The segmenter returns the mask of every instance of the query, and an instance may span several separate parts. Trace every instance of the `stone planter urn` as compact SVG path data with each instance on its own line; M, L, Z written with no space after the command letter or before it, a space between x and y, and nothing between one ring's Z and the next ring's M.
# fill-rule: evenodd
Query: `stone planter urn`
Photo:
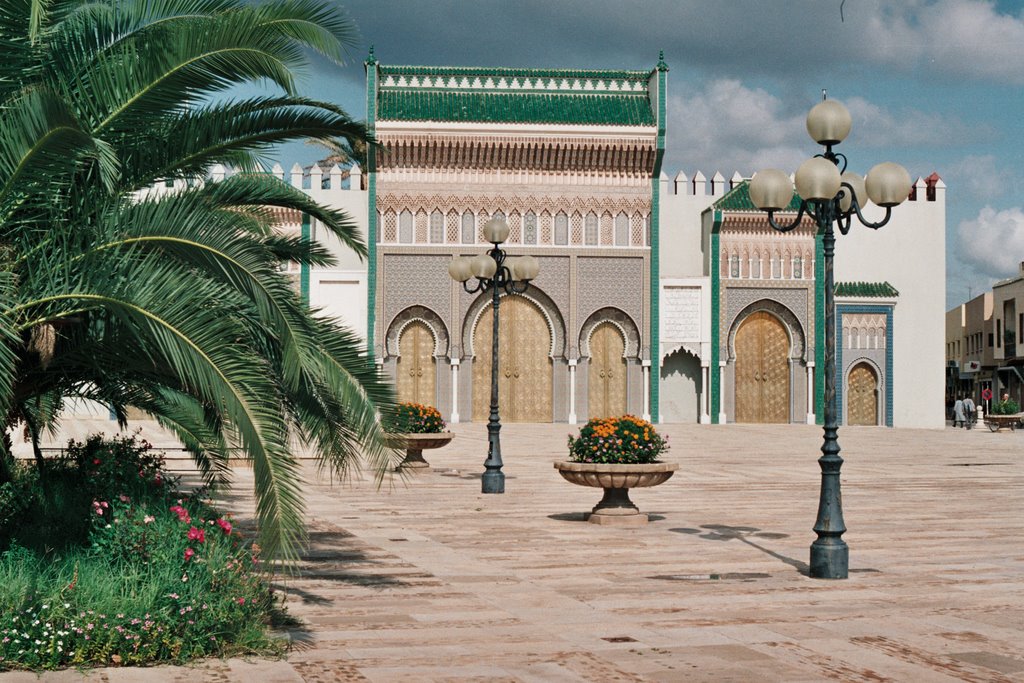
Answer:
M430 467L429 463L423 458L422 450L440 448L451 442L455 435L451 432L442 432L438 433L414 433L394 434L388 438L388 445L394 448L406 449L406 455L403 461L397 466L395 470L407 470L414 471Z
M649 520L647 514L641 513L629 498L629 489L656 486L668 480L678 468L678 463L614 464L558 461L553 464L565 480L578 485L604 488L604 496L591 512L588 521L596 524L633 526L646 524Z

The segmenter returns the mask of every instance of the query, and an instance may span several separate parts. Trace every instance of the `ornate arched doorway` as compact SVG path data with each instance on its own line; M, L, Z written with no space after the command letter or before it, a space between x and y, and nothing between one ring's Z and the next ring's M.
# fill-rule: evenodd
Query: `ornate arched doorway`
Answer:
M848 407L847 412L847 425L869 425L874 426L878 424L878 376L874 369L869 363L862 362L857 364L850 370L848 379L847 390Z
M790 419L790 340L785 328L779 319L765 311L754 311L740 325L735 334L735 421L739 423L788 423Z
M397 360L396 384L397 396L400 401L434 405L436 401L436 368L434 356L435 340L431 330L423 321L415 320L408 324L402 331L399 340L399 356Z
M594 330L589 341L590 357L588 383L588 409L590 418L623 415L626 411L626 378L625 341L620 331L611 322L600 323Z
M551 335L547 321L538 307L523 296L503 296L500 303L499 336L499 403L502 422L552 422L552 368L550 355ZM491 375L493 308L489 304L480 315L473 337L473 421L486 422L489 414Z

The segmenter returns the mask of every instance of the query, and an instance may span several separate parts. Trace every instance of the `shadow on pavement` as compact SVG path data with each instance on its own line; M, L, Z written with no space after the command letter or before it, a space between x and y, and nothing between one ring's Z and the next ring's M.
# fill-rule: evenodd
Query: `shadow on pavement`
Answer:
M766 539L775 539L788 538L788 535L774 532L763 532L756 527L742 526L733 526L714 524L706 524L696 528L675 528L670 530L674 532L697 536L702 539L716 541L723 541L738 540L796 569L802 575L809 576L809 564L778 553L754 542L751 538Z

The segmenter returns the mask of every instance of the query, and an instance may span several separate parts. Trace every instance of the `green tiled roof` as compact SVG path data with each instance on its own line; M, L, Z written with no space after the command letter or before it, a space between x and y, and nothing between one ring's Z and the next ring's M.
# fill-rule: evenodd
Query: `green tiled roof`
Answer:
M578 92L557 93L459 92L436 90L404 90L381 90L378 99L378 118L386 120L420 120L464 122L511 123L538 123L598 125L654 126L654 117L647 94L582 94Z
M713 208L726 211L741 211L757 212L761 211L752 202L749 195L749 180L745 180L731 190L713 204ZM802 199L794 192L794 196L784 211L798 212Z
M377 112L378 120L638 126L654 127L655 115L650 99L649 82L654 71L489 68L475 67L427 67L378 65Z
M836 296L870 298L895 298L899 296L898 292L889 282L835 282L834 292Z
M553 79L601 79L646 81L650 76L651 71L627 70L590 70L556 69L504 68L435 66L409 66L381 65L379 68L381 75L454 76L507 78Z

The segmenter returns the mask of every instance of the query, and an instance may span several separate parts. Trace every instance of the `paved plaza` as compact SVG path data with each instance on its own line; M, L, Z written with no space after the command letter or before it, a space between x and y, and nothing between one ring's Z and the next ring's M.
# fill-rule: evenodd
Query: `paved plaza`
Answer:
M1024 433L842 427L844 508L852 574L845 582L808 579L806 566L818 499L820 427L664 425L680 470L665 485L633 492L633 501L652 518L645 527L598 526L583 521L601 492L565 483L551 465L566 452L567 425L506 425L502 431L507 493L485 496L478 492L487 436L483 425L455 425L456 440L446 448L425 453L433 468L378 490L370 477L339 485L307 467L311 547L299 576L284 583L289 611L305 623L290 633L295 645L286 660L216 660L185 668L102 669L85 676L90 681L701 681L1024 681ZM224 503L244 518L251 510L252 471L237 470L237 489ZM0 682L82 680L81 673L0 675Z

